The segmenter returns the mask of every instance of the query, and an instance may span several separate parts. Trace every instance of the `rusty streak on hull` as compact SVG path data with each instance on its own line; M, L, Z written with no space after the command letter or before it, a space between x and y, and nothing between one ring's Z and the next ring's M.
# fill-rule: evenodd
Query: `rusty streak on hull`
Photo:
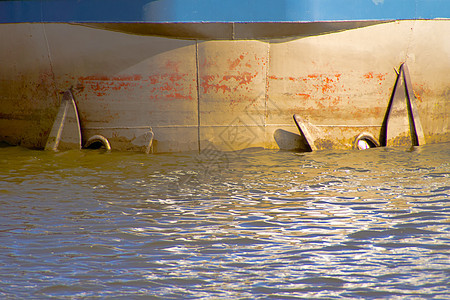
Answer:
M300 136L291 115L299 113L345 149L351 149L356 136L364 132L378 137L396 78L395 68L404 62L408 64L426 143L446 142L450 140L449 126L450 76L450 41L440 37L450 35L450 20L417 20L390 22L338 32L307 36L301 32L295 33L295 26L289 27L289 39L234 39L227 36L216 38L205 35L205 39L176 39L169 37L140 35L68 24L1 24L0 33L9 42L0 44L0 58L2 65L0 72L0 140L33 148L44 148L60 104L59 93L72 88L79 115L83 144L92 136L100 135L108 139L113 150L141 151L149 146L148 132L152 132L152 152L184 151L210 149L237 150L249 147L262 147L270 149L305 149L304 138ZM251 24L261 32L268 24ZM139 30L153 30L141 24Z

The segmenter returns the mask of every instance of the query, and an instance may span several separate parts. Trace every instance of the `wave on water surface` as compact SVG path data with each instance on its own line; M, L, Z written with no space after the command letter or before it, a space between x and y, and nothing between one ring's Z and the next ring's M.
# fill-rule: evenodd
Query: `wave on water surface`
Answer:
M254 299L329 298L374 298L443 299L449 296L450 211L449 196L450 186L449 143L404 149L400 148L378 148L361 151L323 151L304 153L261 150L221 153L215 156L202 157L202 153L183 153L150 155L82 150L53 153L13 147L0 147L0 237L0 297L5 298L40 298L151 297L165 299L249 298Z

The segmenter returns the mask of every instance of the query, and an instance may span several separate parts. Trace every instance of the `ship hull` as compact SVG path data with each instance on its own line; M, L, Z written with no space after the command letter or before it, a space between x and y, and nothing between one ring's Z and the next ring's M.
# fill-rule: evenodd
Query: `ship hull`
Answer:
M449 122L450 93L450 40L445 38L450 32L450 20L406 20L368 25L337 32L322 31L323 24L317 23L319 34L305 34L291 26L288 37L237 37L232 35L176 38L171 34L147 34L146 24L140 25L140 32L103 24L31 23L1 24L0 35L9 42L0 44L0 102L0 141L33 148L44 148L59 108L63 92L71 88L78 112L83 146L92 136L101 135L108 140L112 149L138 151L147 147L144 135L153 131L152 152L164 152L202 150L239 150L251 147L274 149L305 150L305 142L292 118L293 114L300 115L327 135L330 148L351 149L356 136L366 132L378 139L397 76L396 69L405 61L408 65L426 143L450 142ZM266 27L274 24L258 24Z

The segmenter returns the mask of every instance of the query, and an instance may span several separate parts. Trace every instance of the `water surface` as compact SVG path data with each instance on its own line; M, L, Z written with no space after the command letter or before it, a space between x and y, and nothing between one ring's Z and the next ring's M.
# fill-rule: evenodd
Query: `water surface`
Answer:
M328 299L369 298L450 299L450 258L450 144L438 144L412 148L379 148L362 151L323 151L303 153L256 150L233 152L184 153L151 155L83 150L53 153L13 147L0 147L0 296L7 299L76 298L91 298L220 299Z

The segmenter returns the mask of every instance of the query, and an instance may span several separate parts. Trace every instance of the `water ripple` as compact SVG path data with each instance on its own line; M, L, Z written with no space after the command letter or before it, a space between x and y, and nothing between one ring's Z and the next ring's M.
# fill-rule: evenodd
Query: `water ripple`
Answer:
M5 298L111 298L200 299L299 299L370 298L445 299L449 293L450 208L449 204L450 152L440 145L429 145L408 151L402 149L382 148L365 151L321 151L313 153L299 153L256 150L236 153L220 153L220 157L229 159L225 168L222 161L200 159L197 153L150 155L131 153L73 151L54 153L28 150L18 147L0 148L0 156L15 159L1 159L0 178L0 238L0 297Z

